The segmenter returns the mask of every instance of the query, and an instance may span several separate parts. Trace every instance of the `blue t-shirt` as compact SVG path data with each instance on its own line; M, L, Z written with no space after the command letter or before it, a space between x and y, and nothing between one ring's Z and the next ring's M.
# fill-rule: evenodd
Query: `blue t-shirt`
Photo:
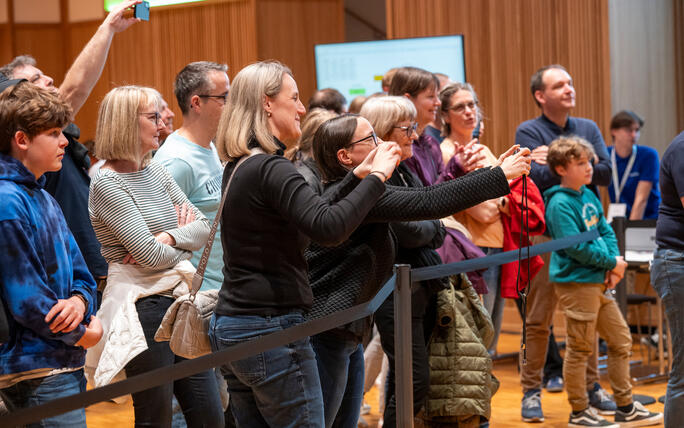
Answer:
M684 251L684 210L681 199L684 195L684 132L681 132L672 142L663 155L660 170L660 185L662 200L659 209L656 231L656 240L658 247Z
M659 180L658 176L659 166L658 154L656 150L650 147L635 145L636 151L635 162L623 189L620 194L620 201L615 201L615 193L613 179L608 187L611 202L617 202L627 204L626 216L629 217L633 206L636 191L639 181L647 181L652 183L652 187L647 202L643 218L646 219L654 219L658 217L658 207L660 203ZM616 158L618 185L621 181L630 157L622 158L616 152ZM608 151L610 157L615 147L609 146Z
M155 154L154 160L165 166L192 204L196 206L212 223L215 218L221 198L221 182L223 174L223 169L214 144L210 142L210 148L205 148L179 135L177 131L167 137L166 141ZM220 289L223 282L223 253L220 238L220 226L216 234L206 269L201 290ZM194 252L190 261L196 268L202 254L202 250Z

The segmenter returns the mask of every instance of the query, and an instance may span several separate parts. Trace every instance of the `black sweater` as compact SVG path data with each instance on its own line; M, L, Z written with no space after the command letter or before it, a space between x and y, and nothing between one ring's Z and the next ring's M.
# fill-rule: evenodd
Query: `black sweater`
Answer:
M233 178L221 219L221 239L224 251L224 279L215 312L221 315L277 315L299 310L306 311L312 306L312 295L307 276L307 266L303 253L311 239L327 245L335 245L346 240L361 222L383 193L385 185L374 175L359 181L351 172L343 181L347 194L335 204L330 204L314 193L292 164L279 153L275 155L256 154L244 162ZM226 166L223 179L223 189L236 164L232 163Z
M507 180L501 168L482 169L459 178L430 187L407 187L387 186L385 192L368 214L363 224L342 244L335 247L329 247L313 244L307 249L306 256L309 266L309 281L314 292L314 303L308 317L315 318L348 308L373 296L390 277L397 252L396 238L391 231L389 222L438 219L475 205L486 200L506 195L510 191ZM324 197L332 201L345 194L345 182L337 181L326 185ZM351 332L359 337L364 332L357 330Z

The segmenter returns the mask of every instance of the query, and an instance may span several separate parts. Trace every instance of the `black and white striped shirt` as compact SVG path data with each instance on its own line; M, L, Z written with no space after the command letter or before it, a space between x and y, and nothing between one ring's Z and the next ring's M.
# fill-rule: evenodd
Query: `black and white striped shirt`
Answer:
M172 267L180 261L190 258L191 252L201 249L206 243L210 228L209 220L196 208L192 205L171 176L162 165L152 162L147 167L140 171L129 173L118 173L108 169L101 169L91 182L89 201L89 214L96 235L101 244L101 251L108 263L121 263L126 255L130 254L139 266L155 269L162 269ZM182 227L178 227L178 217L175 207L187 204L195 213L195 221ZM158 242L154 236L162 231L172 235L176 242L175 248Z

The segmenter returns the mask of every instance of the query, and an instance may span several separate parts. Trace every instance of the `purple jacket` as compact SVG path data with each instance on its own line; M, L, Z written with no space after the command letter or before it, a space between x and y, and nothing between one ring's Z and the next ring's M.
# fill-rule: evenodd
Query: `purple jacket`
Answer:
M425 186L429 186L460 177L466 174L456 157L452 158L445 168L443 164L440 146L437 140L424 133L413 144L413 156L403 162L422 181ZM485 256L483 252L462 233L452 229L447 229L447 234L443 245L437 251L445 264ZM468 277L476 290L480 294L487 294L487 287L482 276L483 270L467 273Z

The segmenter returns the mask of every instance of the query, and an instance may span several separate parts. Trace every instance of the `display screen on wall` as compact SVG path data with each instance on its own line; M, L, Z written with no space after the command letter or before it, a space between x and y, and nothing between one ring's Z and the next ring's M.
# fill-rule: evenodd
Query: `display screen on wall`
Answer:
M163 6L180 4L187 3L193 3L202 1L206 0L148 0L150 4L150 7ZM111 11L112 8L126 0L104 0L104 7L107 12Z
M445 73L453 82L465 82L465 61L462 35L404 39L315 45L315 58L317 85L318 89L335 88L345 96L348 102L358 95L368 96L374 93L382 91L381 84L382 77L387 70L397 67L410 66L419 67L435 73Z

